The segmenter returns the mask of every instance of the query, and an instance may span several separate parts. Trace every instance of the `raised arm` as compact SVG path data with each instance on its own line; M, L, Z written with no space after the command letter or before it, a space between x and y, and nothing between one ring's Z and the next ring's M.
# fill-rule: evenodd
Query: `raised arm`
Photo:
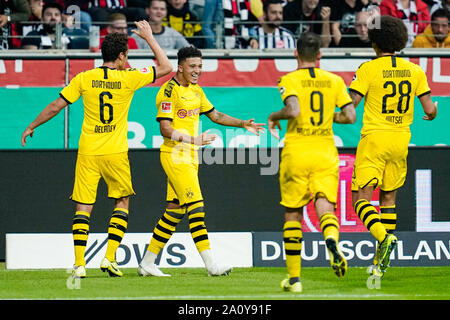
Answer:
M21 139L21 143L24 147L26 143L26 139L28 136L32 137L35 129L39 126L48 121L54 117L64 108L69 104L66 101L60 97L59 97L44 108L34 121L27 127L23 133Z
M422 118L425 120L429 120L430 121L434 119L437 115L437 102L433 102L430 94L426 94L426 95L419 97L419 101L420 101L424 111L426 115Z
M153 52L157 61L157 65L155 68L155 78L160 78L170 73L173 69L171 64L167 56L163 50L159 45L155 39L153 35L152 30L148 22L144 20L138 22L134 22L138 30L132 30L132 32L136 34L147 42L149 46Z
M246 120L238 119L230 116L215 109L210 112L206 114L211 121L218 124L226 126L237 127L245 128L246 130L255 134L258 135L265 130L261 127L266 124L258 123L254 123L254 119Z

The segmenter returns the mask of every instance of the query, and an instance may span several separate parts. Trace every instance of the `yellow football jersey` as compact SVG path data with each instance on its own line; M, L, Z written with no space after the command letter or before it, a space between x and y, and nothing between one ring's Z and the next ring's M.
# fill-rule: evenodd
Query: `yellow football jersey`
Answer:
M186 87L180 85L174 77L161 87L156 97L157 113L157 121L165 119L171 121L174 129L180 132L194 137L198 136L199 126L199 116L210 112L215 108L208 99L199 85L195 84L190 84ZM163 152L171 152L174 146L180 143L169 138L164 137L164 142L159 149ZM184 144L192 150L198 150L198 146Z
M282 77L279 82L278 87L283 101L290 96L297 96L300 107L300 114L294 119L289 119L284 143L286 147L293 144L316 142L328 142L334 144L332 125L336 106L341 108L351 103L352 101L349 95L345 84L342 78L334 74L318 68L303 68L292 72Z
M354 91L364 97L364 105L363 126L360 134L366 134L373 131L387 130L394 131L410 131L409 126L413 122L414 102L414 97L424 95L430 93L430 90L425 73L419 66L404 59L394 56L383 56L362 64L358 69L348 90Z
M83 96L84 116L79 143L78 153L85 155L101 155L110 154L128 151L127 133L128 131L127 121L128 113L134 92L138 89L146 85L155 81L155 71L154 67L149 67L138 69L131 68L124 70L112 69L104 66L80 73L71 80L70 84L61 91L60 96L70 104L71 104Z

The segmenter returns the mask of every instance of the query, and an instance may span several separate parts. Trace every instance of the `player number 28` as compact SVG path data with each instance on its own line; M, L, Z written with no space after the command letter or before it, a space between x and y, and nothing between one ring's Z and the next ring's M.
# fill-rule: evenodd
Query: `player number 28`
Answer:
M410 96L412 88L411 87L411 83L407 80L403 80L398 85L398 90L396 85L394 82L390 81L385 82L383 86L386 89L390 87L391 93L383 96L382 105L382 114L389 113L387 114L394 113L394 109L387 109L387 99L397 96L397 90L399 94L397 109L398 113L402 114L407 112L409 109L410 100ZM404 98L406 98L406 104L404 109L402 109L403 101Z
M109 92L105 91L100 93L99 97L100 113L100 119L103 124L108 124L112 122L113 118L113 106L110 104L104 101L104 97L106 96L109 100L112 99L112 94ZM105 119L105 111L110 114L108 114L108 119Z

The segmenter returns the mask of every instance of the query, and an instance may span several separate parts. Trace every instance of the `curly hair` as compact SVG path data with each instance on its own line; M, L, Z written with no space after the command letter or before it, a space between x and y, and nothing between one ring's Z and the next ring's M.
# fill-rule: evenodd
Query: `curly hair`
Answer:
M102 43L101 48L102 57L104 62L113 62L118 58L120 53L126 54L128 50L128 38L126 34L113 33L106 35L106 36Z
M192 46L185 47L180 49L177 54L178 62L178 64L180 64L186 60L188 58L198 57L200 58L203 56L202 55L201 51L197 48L195 46L191 45Z
M382 52L389 53L393 53L397 52L401 50L405 47L408 40L408 32L406 27L402 20L391 16L384 16L378 17L375 19L379 19L379 24L375 23L374 27L369 29L368 34L370 41L376 45Z

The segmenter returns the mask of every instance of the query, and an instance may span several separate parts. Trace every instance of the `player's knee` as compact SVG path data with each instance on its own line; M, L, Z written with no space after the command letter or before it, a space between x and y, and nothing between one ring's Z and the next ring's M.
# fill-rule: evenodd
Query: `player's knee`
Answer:
M391 206L396 204L396 190L390 191L386 191L380 190L380 196L379 194L380 204L382 206Z
M179 203L177 202L168 202L167 205L167 209L180 209L181 207Z
M118 207L128 209L129 207L129 197L123 197L115 200L115 207Z

